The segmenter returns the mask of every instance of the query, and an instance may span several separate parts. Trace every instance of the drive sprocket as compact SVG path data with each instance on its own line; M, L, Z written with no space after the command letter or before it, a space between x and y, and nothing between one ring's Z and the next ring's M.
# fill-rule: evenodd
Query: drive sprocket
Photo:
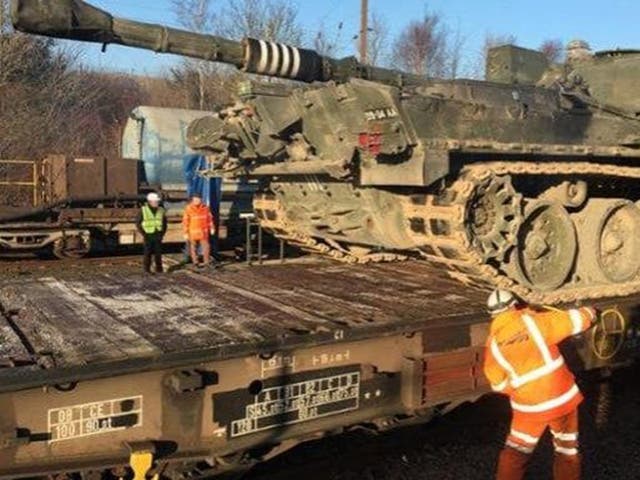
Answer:
M472 247L476 249L485 262L491 258L501 262L510 248L515 245L518 230L522 222L522 195L516 192L508 175L499 176L489 173L476 184L471 197L467 203L465 212L467 231Z

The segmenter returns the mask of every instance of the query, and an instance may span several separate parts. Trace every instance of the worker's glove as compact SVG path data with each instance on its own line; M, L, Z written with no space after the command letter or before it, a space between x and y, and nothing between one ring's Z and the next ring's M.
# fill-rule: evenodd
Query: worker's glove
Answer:
M187 241L189 240L189 236L188 234L184 234L183 237L184 240Z
M593 315L592 319L591 320L591 324L590 328L593 328L600 323L601 313L601 311L595 307L589 307Z
M212 236L216 234L216 229L212 227L210 230L210 235L212 235Z

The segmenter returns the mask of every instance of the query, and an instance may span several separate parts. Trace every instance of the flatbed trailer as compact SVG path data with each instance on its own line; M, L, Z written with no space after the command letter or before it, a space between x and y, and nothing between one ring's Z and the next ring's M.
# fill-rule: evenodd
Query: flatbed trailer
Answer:
M186 272L157 276L128 276L105 272L80 278L59 275L38 279L0 281L0 479L75 474L88 478L151 478L155 473L164 478L200 478L267 459L299 442L359 425L382 429L429 418L488 392L481 366L489 319L483 309L486 292L466 287L419 262L354 266L303 260L292 264L226 268L221 272L203 274ZM618 322L618 328L597 328L566 347L573 368L585 370L627 364L638 353L640 297L603 301L600 306Z

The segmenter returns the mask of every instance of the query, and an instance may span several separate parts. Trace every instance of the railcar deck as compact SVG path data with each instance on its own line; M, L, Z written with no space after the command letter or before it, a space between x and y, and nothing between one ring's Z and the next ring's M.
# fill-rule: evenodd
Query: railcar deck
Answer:
M279 350L409 332L416 328L453 329L456 325L469 331L469 325L482 321L484 293L444 277L436 269L418 262L356 266L313 261L280 265L230 268L208 273L179 272L160 276L127 276L108 272L77 278L60 275L36 279L14 280L0 284L0 392L4 392L183 365Z

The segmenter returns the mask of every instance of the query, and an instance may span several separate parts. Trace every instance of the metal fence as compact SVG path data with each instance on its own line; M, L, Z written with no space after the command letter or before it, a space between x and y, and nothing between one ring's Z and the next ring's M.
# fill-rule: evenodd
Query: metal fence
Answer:
M38 162L26 160L0 160L0 205L14 207L35 207L38 203Z

